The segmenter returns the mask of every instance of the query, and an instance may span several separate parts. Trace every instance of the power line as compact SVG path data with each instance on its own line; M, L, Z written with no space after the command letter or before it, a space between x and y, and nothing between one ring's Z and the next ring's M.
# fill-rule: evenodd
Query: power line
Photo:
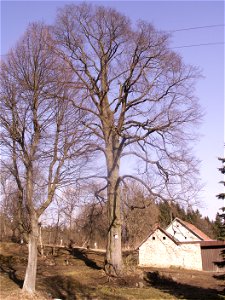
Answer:
M221 27L225 27L225 24L212 24L214 25L209 25L193 27L178 29L174 30L170 30L167 32L175 32L186 31L200 29L208 28ZM201 46L216 45L220 45L225 43L223 42L215 42L213 43L204 43L200 44L186 45L182 46L172 47L172 49L187 48ZM7 56L7 54L0 54L0 56Z
M178 29L173 30L169 30L169 32L173 32L186 31L200 29L210 28L219 27L224 27L225 25L225 24L217 24L213 25L209 25L201 26L193 27Z
M219 45L224 45L225 43L225 42L213 42L211 43L207 43L193 44L189 45L177 46L169 48L171 49L177 49L186 48L197 47L204 46ZM6 56L9 54L0 54L0 56Z
M222 45L222 44L224 45L225 43L223 42L214 42L210 43L206 43L196 44L188 45L180 46L172 47L172 49L186 48L195 47L203 46L216 45Z

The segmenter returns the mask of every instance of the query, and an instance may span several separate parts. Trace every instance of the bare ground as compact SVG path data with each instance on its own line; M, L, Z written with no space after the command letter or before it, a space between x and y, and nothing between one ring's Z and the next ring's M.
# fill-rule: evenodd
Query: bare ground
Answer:
M81 249L74 249L72 253L64 249L56 249L54 253L50 253L51 248L46 248L45 257L39 257L38 261L37 284L37 294L32 297L21 292L27 261L27 247L16 244L8 243L0 243L0 294L2 300L20 299L26 300L30 299L39 300L53 299L74 300L80 299L91 300L103 300L148 299L200 299L204 300L213 299L214 300L225 299L224 280L224 274L220 273L190 271L178 269L171 269L137 268L135 265L135 257L131 254L126 254L125 262L126 266L126 272L123 278L112 279L107 277L103 269L104 253Z

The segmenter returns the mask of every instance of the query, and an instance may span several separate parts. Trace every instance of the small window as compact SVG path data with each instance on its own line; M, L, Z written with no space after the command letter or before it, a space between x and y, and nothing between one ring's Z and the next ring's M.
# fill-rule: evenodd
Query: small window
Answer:
M163 239L164 240L167 238L164 236Z
M152 240L155 240L155 237L153 235Z

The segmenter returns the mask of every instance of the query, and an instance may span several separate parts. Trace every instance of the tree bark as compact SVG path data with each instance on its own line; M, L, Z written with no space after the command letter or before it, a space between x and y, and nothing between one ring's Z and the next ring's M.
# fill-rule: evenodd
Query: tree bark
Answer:
M37 269L37 254L38 250L37 249L39 233L38 222L37 218L32 218L31 225L31 232L29 233L28 252L28 262L23 286L22 290L31 294L35 292L36 275Z
M40 246L41 257L44 257L44 249L43 245L42 232L42 228L40 224L39 236Z
M108 214L109 226L107 240L106 258L105 265L105 270L108 275L113 276L118 276L122 273L123 267L122 257L121 238L121 207L120 198L119 175L119 159L117 156L117 147L118 143L115 138L112 138L112 142L110 146L110 150L106 151L106 155L108 174L108 186L107 190L108 208Z
M116 201L114 198L115 198L113 194L111 194L108 198L108 214L110 215L109 220L110 221L107 240L107 246L106 255L105 270L108 275L113 276L118 276L122 273L123 267L122 259L121 238L121 221L119 209L120 200L118 196Z

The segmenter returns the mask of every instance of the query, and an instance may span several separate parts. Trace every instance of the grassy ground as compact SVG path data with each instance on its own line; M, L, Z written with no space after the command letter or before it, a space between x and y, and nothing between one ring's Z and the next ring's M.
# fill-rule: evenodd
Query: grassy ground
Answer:
M225 299L223 295L223 275L203 272L194 272L176 269L157 270L155 269L139 269L132 264L126 267L126 273L123 278L113 279L109 279L105 274L102 268L103 264L104 254L91 251L86 251L77 249L71 254L67 251L61 249L53 255L49 255L44 258L39 257L37 277L37 293L32 299L27 295L21 293L21 288L23 281L26 265L26 257L27 251L26 246L21 246L14 244L2 244L0 246L0 268L1 300L5 299L9 300L14 299L29 300L27 299L41 300L59 298L57 299L70 300L105 300L152 299L156 300L173 299L210 299L214 300ZM127 262L132 261L128 256Z

